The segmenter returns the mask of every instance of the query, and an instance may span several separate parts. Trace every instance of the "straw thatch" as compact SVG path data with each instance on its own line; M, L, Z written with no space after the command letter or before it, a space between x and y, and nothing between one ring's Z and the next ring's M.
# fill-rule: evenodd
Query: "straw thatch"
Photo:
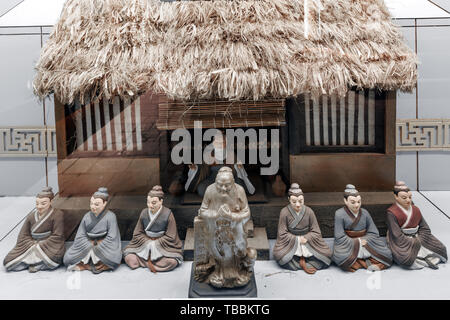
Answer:
M319 1L309 0L308 36L305 38L304 0L218 1L195 1L161 2L153 0L69 0L65 5L59 21L42 51L37 67L38 72L34 84L36 94L43 98L53 92L65 104L84 94L98 94L109 99L112 95L133 96L149 90L166 94L171 98L183 100L204 99L244 99L283 98L304 93L345 95L349 87L412 91L416 82L417 57L405 44L398 28L394 26L383 0L322 0L323 10L318 14Z

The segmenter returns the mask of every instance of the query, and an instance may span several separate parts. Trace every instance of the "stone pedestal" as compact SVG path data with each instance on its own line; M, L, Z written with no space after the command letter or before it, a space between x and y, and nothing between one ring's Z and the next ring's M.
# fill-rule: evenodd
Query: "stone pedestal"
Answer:
M232 298L236 297L248 298L257 297L257 290L256 281L253 273L250 282L246 285L242 287L236 288L222 288L218 289L208 284L198 282L194 279L195 261L192 265L188 297L191 298Z
M248 247L255 248L257 251L257 260L270 260L270 247L267 235L266 228L257 227L253 229L251 233L247 232L248 237L247 240ZM186 233L186 237L184 243L183 253L185 261L194 261L194 245L195 241L194 228L188 228Z
M204 221L197 216L194 220L194 253L193 251L194 261L192 264L190 281L189 292L189 298L216 297L257 297L257 289L254 274L253 272L250 280L244 287L226 288L216 288L206 283L202 283L195 280L194 275L196 263L205 263L209 260L209 255L205 245L206 241L204 229Z

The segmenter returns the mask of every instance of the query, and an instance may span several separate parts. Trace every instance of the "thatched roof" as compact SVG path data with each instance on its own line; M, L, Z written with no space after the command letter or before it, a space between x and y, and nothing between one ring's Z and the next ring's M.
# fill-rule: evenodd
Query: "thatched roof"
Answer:
M77 97L89 93L96 93L108 98L114 95L136 95L149 90L182 100L205 99L242 99L283 98L304 93L345 95L349 87L410 91L414 88L417 76L417 57L405 44L398 27L394 26L383 0L322 0L323 10L318 14L318 1L309 0L308 37L305 37L304 0L202 1L161 2L153 0L68 0L56 25L41 54L34 84L36 93L42 98L54 92L62 102L70 103Z

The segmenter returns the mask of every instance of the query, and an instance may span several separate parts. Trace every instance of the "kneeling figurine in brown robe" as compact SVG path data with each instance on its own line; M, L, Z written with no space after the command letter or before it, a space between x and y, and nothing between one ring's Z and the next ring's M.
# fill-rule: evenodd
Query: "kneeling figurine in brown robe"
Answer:
M336 211L335 216L334 236L335 235L333 254L332 258L335 263L344 270L352 272L362 268L372 271L377 271L385 269L392 265L392 254L387 245L385 239L381 238L377 229L368 211L361 207L361 197L353 185L350 184L346 186L344 194L344 207Z
M51 201L54 197L51 187L45 187L36 197L36 207L27 217L20 231L16 245L8 254L5 258L3 262L7 271L19 271L27 269L31 272L35 272L41 270L49 270L57 268L62 262L65 250L64 241L64 224L62 212L52 208Z
M425 267L429 267L433 269L438 269L438 264L447 262L447 252L446 248L432 233L419 208L412 204L412 194L405 182L399 181L394 188L394 194L396 202L387 211L387 224L388 228L387 239L390 248L395 262L403 267L410 269L421 269Z
M147 267L153 272L160 272L172 270L183 262L182 250L182 244L177 232L176 222L173 214L170 209L163 206L163 201L164 193L161 186L157 185L152 188L147 197L147 204L148 208L143 209L135 227L132 239L125 249L123 253L125 261L130 268L135 269L139 267Z
M288 197L290 204L283 208L280 213L277 238L273 251L273 255L280 266L290 270L297 270L302 269L309 274L313 274L319 269L327 268L330 265L332 253L330 249L323 239L316 217L312 209L304 205L304 197L302 191L297 183L293 183L288 192Z

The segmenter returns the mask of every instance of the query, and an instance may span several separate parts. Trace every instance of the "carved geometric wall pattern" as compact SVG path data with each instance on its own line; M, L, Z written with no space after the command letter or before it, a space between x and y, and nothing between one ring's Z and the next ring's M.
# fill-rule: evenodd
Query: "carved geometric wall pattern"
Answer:
M396 122L396 131L397 151L450 151L450 119L398 119ZM26 128L22 127L2 127L0 130L0 157L56 157L56 132L54 127L30 127Z
M450 151L450 119L399 119L397 122L397 144L396 151Z
M22 127L12 127L6 128L0 128L0 157L56 157L56 132L54 127L30 127L26 128Z

